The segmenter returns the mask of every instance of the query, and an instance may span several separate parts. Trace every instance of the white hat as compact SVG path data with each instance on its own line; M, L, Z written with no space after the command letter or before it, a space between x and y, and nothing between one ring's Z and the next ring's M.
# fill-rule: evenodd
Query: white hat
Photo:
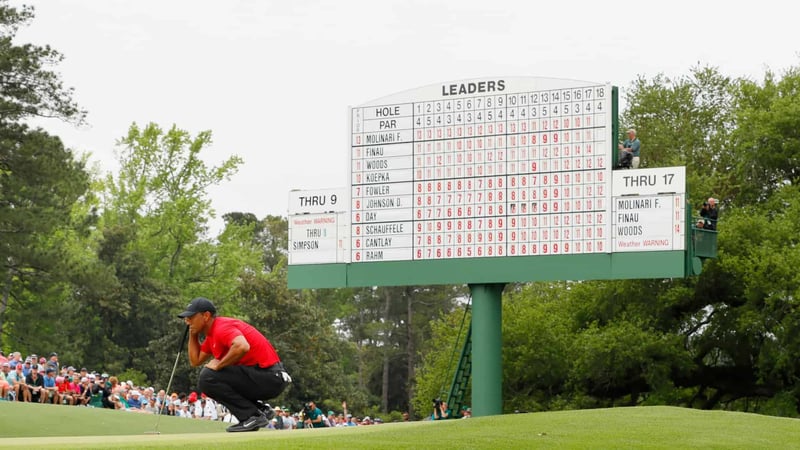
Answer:
M140 396L141 395L139 391L137 390L132 390L130 393L130 395Z

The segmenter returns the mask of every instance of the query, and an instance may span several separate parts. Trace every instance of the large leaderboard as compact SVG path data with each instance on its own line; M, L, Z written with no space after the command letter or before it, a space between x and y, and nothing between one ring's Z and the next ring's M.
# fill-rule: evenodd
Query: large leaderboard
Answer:
M617 155L617 89L609 84L564 79L500 77L440 83L395 94L348 109L349 163L348 185L340 189L323 191L293 191L290 195L289 287L308 287L502 283L518 281L677 277L687 274L685 194L685 170L678 167L612 171Z
M366 262L603 253L611 251L611 192L608 188L616 142L612 134L612 88L608 85L571 80L532 78L499 78L433 85L391 96L351 109L351 263Z

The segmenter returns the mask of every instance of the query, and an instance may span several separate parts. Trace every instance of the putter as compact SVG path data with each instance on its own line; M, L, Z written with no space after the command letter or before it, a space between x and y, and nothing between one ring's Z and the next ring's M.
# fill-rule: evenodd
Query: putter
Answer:
M179 344L179 348L176 357L172 372L169 379L168 384L165 390L165 401L169 393L170 388L178 364L181 353L187 339L189 330L189 325L186 325L184 332ZM163 410L165 405L161 404L159 408L157 414L157 418L155 426L153 431L148 431L143 434L153 434L160 435L158 429Z

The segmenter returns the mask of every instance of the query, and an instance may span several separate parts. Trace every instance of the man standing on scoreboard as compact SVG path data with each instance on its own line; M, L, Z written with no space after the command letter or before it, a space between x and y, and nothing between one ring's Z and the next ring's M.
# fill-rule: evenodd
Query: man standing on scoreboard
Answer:
M631 168L636 169L639 167L640 161L640 140L636 136L636 129L628 129L627 132L628 139L627 139L621 144L619 144L619 150L623 152L632 154L632 159Z

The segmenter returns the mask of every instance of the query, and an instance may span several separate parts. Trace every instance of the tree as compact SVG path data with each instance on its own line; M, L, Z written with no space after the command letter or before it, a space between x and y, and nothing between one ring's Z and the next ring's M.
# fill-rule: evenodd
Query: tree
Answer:
M466 298L464 286L409 286L405 287L370 287L353 290L339 290L341 295L337 299L338 311L333 312L344 333L348 335L358 350L358 369L360 384L380 401L382 412L386 413L392 410L412 408L411 398L415 385L415 368L420 360L417 351L431 337L431 322L447 312L452 311L457 300Z
M571 321L564 304L567 292L565 283L532 283L517 289L506 288L503 304L503 341L509 344L503 351L504 395L508 401L504 404L505 410L536 411L547 409L560 409L557 404L565 393L571 362L571 343L576 339Z
M796 338L798 314L794 305L800 283L793 268L800 264L800 257L795 244L800 216L800 192L796 186L786 186L776 191L763 203L729 211L720 234L720 259L701 275L697 293L704 300L703 315L698 315L687 337L696 367L680 380L682 385L699 386L695 401L701 406L709 408L720 404L731 405L739 401L754 400L749 407L759 408L759 398L766 406L773 399L787 394L795 399L794 411L781 411L785 415L797 416L800 402L797 381L800 370L800 343Z
M79 123L83 121L85 114L72 99L73 90L64 87L58 74L47 68L60 62L64 58L58 52L48 46L40 47L29 44L15 45L13 41L19 28L29 23L34 17L33 8L29 6L22 6L18 9L9 5L8 0L0 0L0 126L33 116L44 117L54 117Z
M284 217L268 215L262 220L258 220L255 215L251 213L232 212L224 215L226 222L238 224L244 226L252 226L254 234L254 243L263 248L263 269L269 272L276 270L286 270L286 263L288 252L288 222Z
M3 269L0 273L0 343L9 330L5 325L10 306L19 306L20 312L31 304L32 299L52 289L65 279L63 267L57 270L63 249L60 242L49 239L53 233L68 226L73 205L87 192L89 179L84 167L84 161L77 160L63 146L60 140L39 129L32 130L19 122L32 116L53 117L80 122L84 114L71 99L72 90L64 88L57 73L47 69L61 60L61 56L51 48L28 45L15 45L13 41L19 28L33 20L33 9L24 5L19 9L9 5L7 0L0 0L0 259Z
M235 296L241 272L257 270L260 253L253 244L252 227L228 225L215 244L207 240L205 225L213 214L206 192L207 188L230 177L242 160L233 156L217 167L208 167L199 156L211 142L211 132L201 132L195 138L174 126L166 132L152 122L143 128L133 124L125 137L119 140L120 172L116 175L109 174L104 185L100 235L97 245L97 257L105 267L113 268L113 275L108 282L109 289L98 289L82 294L82 307L103 319L94 324L93 333L89 338L96 357L102 352L102 363L111 372L135 368L154 378L169 376L169 367L161 362L170 360L182 328L174 313L189 298L200 295L223 299ZM175 386L190 387L192 372L187 368L176 373Z
M659 318L658 329L680 336L686 350L676 361L672 380L684 393L671 399L692 406L746 408L796 415L799 399L794 381L798 374L795 363L797 346L786 330L794 330L792 301L796 296L796 278L791 270L796 264L795 245L798 196L796 162L799 145L797 130L800 119L799 99L800 73L797 68L790 68L779 80L769 71L761 83L745 80L697 84L700 89L692 96L699 105L719 91L708 87L724 85L724 101L709 104L721 104L720 118L703 122L703 136L720 136L717 142L726 144L711 147L711 160L691 169L695 174L696 186L716 186L705 192L717 192L726 206L720 226L718 260L707 263L697 282L650 284L655 297L667 301L651 313ZM793 410L774 406L773 399L796 398ZM688 117L705 110L698 108L687 110ZM651 104L650 111L660 108Z
M420 350L421 354L415 382L414 396L410 400L417 417L427 417L433 410L431 399L446 397L449 391L449 384L452 380L455 368L455 362L454 355L462 348L466 328L462 327L465 316L463 309L457 308L451 312L444 314L430 324L431 330L430 338L420 343ZM465 320L470 320L468 315Z
M0 259L3 268L0 280L0 340L3 334L4 315L13 300L21 308L26 308L25 291L42 294L68 278L64 257L64 242L52 240L51 236L58 230L68 227L72 222L71 213L74 204L86 194L90 179L84 169L82 161L76 161L70 152L66 150L60 140L40 130L31 130L23 125L6 124L0 127Z
M104 218L108 224L135 224L139 237L140 249L146 256L155 276L181 289L190 283L206 280L214 277L216 267L213 260L186 257L192 246L202 238L207 230L205 225L213 214L206 192L208 187L230 178L242 161L238 156L230 157L217 167L207 167L200 157L201 151L211 143L211 132L205 131L192 138L189 133L174 126L167 133L153 122L142 128L133 123L126 136L119 141L121 169L118 177L109 176L107 180L107 205Z
M627 109L620 114L621 128L632 127L637 129L637 134L642 141L642 167L686 166L689 192L693 194L691 204L699 204L698 199L712 196L727 199L735 193L738 182L731 169L735 159L731 157L731 134L735 126L734 109L738 81L720 74L717 69L709 67L694 67L688 75L672 79L659 75L649 80L639 76L625 94Z
M730 167L737 180L735 201L739 205L745 205L752 202L767 200L771 193L779 189L786 183L797 184L800 179L800 110L800 67L789 68L779 80L773 73L768 72L762 84L743 80L738 91L736 117L738 125L733 136L736 151Z

